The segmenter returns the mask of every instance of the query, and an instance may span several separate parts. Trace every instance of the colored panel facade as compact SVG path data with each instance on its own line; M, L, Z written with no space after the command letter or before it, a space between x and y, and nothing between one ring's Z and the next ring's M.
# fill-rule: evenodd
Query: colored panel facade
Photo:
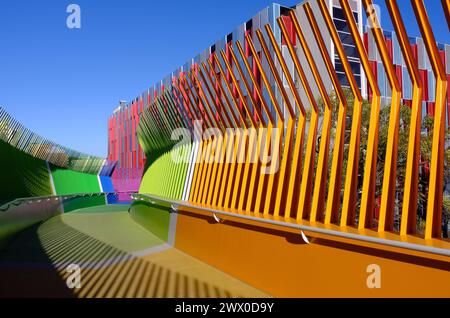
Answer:
M422 82L423 92L422 99L424 103L422 118L428 115L434 117L434 108L436 85L436 81L424 43L423 39L416 37L410 37L409 42L420 76ZM397 37L394 31L382 31L390 53L391 58L396 71L396 75L399 81L402 92L402 103L406 105L411 106L413 91L413 87ZM374 45L370 45L373 41L373 37L368 26L366 28L364 36L369 39L365 44L369 54L369 58L377 72L378 82L385 105L388 105L390 94L387 75L382 65L380 58L375 49ZM450 65L449 56L450 46L447 44L441 44L437 44L440 58L445 68L448 84L450 79ZM450 98L447 97L446 118L446 126L449 127L450 105Z
M51 167L52 175L57 196L58 195L65 195L83 193L97 193L101 192L99 182L97 175L86 174L75 171L69 170L59 169L55 167Z
M114 192L114 188L112 182L111 177L103 176L100 175L99 177L101 185L101 188L102 192L106 193L110 193Z
M117 191L123 192L134 191L138 190L145 164L145 155L140 145L136 131L139 123L139 114L142 113L144 100L141 96L133 102L130 106L122 111L116 111L114 115L108 120L108 161L117 163L114 171L111 176L114 187Z
M84 193L89 194L94 193L111 192L113 191L106 191L101 189L101 180L98 175L88 174L82 173L77 171L60 169L53 166L51 166L51 172L56 193L58 195L82 194ZM101 205L108 203L115 203L113 202L109 202L105 196L94 196L92 197L84 197L71 199L64 202L64 211L65 213L82 208Z
M172 160L172 156L178 150L174 150L165 153L157 158L147 169L142 179L139 189L139 193L153 193L165 197L176 199L182 199L183 191L186 179L189 163L185 162L177 163ZM191 146L184 146L183 149L186 153L191 153Z

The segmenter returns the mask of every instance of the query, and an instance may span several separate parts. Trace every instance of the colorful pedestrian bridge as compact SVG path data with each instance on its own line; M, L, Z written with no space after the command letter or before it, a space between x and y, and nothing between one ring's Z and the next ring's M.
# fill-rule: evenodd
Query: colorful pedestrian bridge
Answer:
M26 297L450 297L450 245L444 201L445 176L448 172L446 133L447 78L423 0L411 1L436 80L433 125L424 133L421 121L422 84L397 1L386 1L413 88L409 124L401 120L402 91L376 14L371 11L372 0L363 0L379 56L387 74L392 95L387 105L381 105L380 91L348 1L339 0L350 34L353 38L371 90L367 127L363 125L364 102L342 43L324 1L302 6L314 38L307 40L294 10L288 10L277 21L277 30L268 24L223 51L211 52L209 58L172 77L172 83L163 87L139 113L136 133L146 159L138 192L116 192L112 176L116 163L100 158L93 158L51 143L22 128L4 111L0 111L2 193L0 212L0 295ZM342 64L350 88L342 88L317 22L323 22ZM398 156L401 125L408 127L407 154L404 177L399 182ZM380 112L389 109L388 131L385 144L381 145ZM326 68L319 70L310 47L313 40ZM419 185L424 159L429 166L425 192ZM422 136L431 135L430 153L424 158ZM78 270L79 288L72 286L74 265ZM442 8L450 18L450 2L442 0ZM277 44L276 36L282 36L284 55ZM299 95L299 85L306 93L307 105ZM318 87L320 103L312 92L311 85ZM327 90L323 82L326 76L334 88ZM287 68L287 52L296 76ZM306 79L305 68L312 74L312 80ZM379 158L381 146L386 158Z

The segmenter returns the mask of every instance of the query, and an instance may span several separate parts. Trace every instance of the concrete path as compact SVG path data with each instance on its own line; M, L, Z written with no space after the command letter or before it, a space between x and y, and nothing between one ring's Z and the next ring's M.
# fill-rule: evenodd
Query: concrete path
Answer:
M111 205L78 210L54 217L43 223L23 231L0 253L0 297L225 297L267 297L268 295L196 259L173 248L136 223L128 216L127 206ZM69 265L80 266L81 288L68 289L67 280L77 282L70 277L73 272L67 270Z

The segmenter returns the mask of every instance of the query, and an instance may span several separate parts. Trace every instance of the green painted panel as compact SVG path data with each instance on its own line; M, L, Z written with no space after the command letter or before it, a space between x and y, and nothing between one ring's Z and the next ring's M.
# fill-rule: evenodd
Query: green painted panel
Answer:
M99 196L85 197L76 198L68 200L63 203L64 207L64 212L67 213L76 210L91 207L105 205L106 201L104 194Z
M100 188L98 180L97 175L87 174L71 170L61 169L51 166L52 174L56 192L59 195L64 195L80 193L100 193Z
M48 170L45 162L22 152L0 140L0 204L8 202L20 197L46 196L52 194Z
M187 174L188 163L186 159L179 162L174 161L172 155L176 155L174 152L181 150L179 149L173 149L160 154L152 154L157 157L151 163L144 174L140 186L139 193L148 194L152 194L173 199L181 199ZM185 145L180 148L186 158L189 158L189 154L191 150L191 145Z
M169 240L168 239L170 222L170 208L165 206L161 206L151 205L147 203L143 202L134 202L130 208L130 215L133 220L142 226L149 231L154 235L165 241Z

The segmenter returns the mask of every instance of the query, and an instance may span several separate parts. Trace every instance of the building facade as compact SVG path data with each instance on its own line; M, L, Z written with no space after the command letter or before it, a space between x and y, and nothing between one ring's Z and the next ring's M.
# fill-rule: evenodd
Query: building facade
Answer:
M417 37L409 37L410 44L421 79L423 86L422 109L422 119L426 115L434 116L435 108L435 97L436 81L426 49L423 40ZM384 31L385 40L390 56L395 68L396 74L402 89L402 100L403 104L410 106L413 98L412 93L413 89L410 77L395 32L389 31ZM373 36L368 26L364 34L364 41L370 60L372 70L376 75L384 104L390 104L391 90L384 68L381 61L380 55L376 47ZM438 43L439 54L446 71L447 81L450 82L450 45L446 44ZM450 115L450 93L447 91L447 107L446 126L449 127ZM369 98L371 97L371 93L369 89Z
M262 82L261 75L245 38L248 34L253 39L257 39L256 32L268 24L273 31L275 39L291 72L303 104L308 107L309 103L304 90L297 77L286 43L276 22L281 16L292 38L288 40L295 45L300 62L307 65L306 58L296 41L288 12L294 9L306 38L313 38L313 34L304 11L303 2L291 8L276 4L267 7L212 45L128 103L122 103L108 120L108 160L118 162L112 178L116 191L134 191L138 190L142 174L145 168L146 155L139 142L137 130L141 113L164 91L173 89L173 79L185 75L203 62L208 63L217 68L216 61L212 56L223 51L236 76L239 84L256 120L256 108L260 108L254 86L249 93L245 86L245 82L252 83L247 72L244 79L240 79L230 48L234 51L241 68L245 70L245 65L236 45L237 41L242 45L245 56L250 62L253 75L257 80L266 100L270 100ZM331 0L326 3L351 66L352 72L364 98L371 99L371 93L352 37L338 0ZM361 0L353 0L349 2L368 54L373 72L376 74L382 97L382 106L389 104L391 94L388 81L369 27L363 27L364 21ZM434 101L435 79L421 38L411 38L411 43L424 85L423 104L423 116L434 113ZM412 87L396 36L394 32L384 31L385 40L402 88L404 104L410 105L412 97ZM329 34L323 21L317 21L342 87L350 87L344 71ZM310 48L323 81L328 92L333 90L332 80L327 76L326 67L315 40L310 42ZM280 92L270 71L268 62L262 53L261 45L255 40L255 48L279 104L285 106ZM450 45L439 44L440 54L445 65L448 79L450 79ZM282 78L285 90L289 93L293 105L296 104L274 52L273 47L269 46L270 52ZM310 0L314 12L321 16L315 0ZM305 67L306 76L313 82L311 70ZM312 84L311 88L315 96L319 97L318 88ZM447 126L449 121L450 104L447 104ZM269 103L270 111L275 114L274 104ZM180 99L179 108L186 107ZM227 72L227 81L233 86L229 77ZM267 35L263 35L268 43ZM225 70L227 65L221 65ZM283 113L287 112L284 106Z

